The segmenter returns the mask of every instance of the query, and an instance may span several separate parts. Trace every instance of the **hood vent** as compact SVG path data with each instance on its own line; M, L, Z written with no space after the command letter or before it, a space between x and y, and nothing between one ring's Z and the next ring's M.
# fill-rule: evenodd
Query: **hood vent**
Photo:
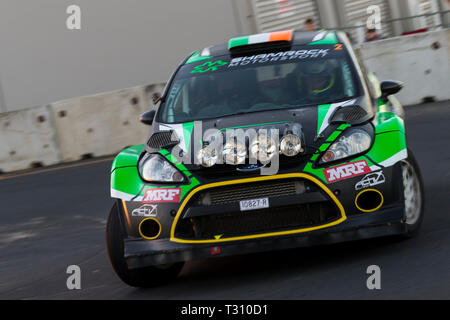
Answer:
M163 131L157 132L153 134L152 135L148 141L147 145L152 148L156 149L167 148L172 147L178 144L180 141L175 131L171 130L169 131Z
M356 105L351 106L347 106L341 107L336 110L331 117L330 123L343 123L356 124L368 120L368 112L361 107Z

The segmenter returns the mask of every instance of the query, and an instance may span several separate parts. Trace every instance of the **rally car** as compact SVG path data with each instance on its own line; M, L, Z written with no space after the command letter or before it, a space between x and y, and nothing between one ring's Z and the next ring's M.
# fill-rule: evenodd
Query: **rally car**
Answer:
M407 148L402 107L394 96L403 86L397 81L379 82L374 74L367 71L355 53L345 33L332 31L298 32L289 30L230 39L228 43L212 46L191 54L178 66L161 95L154 98L157 109L143 114L140 121L153 126L146 144L127 148L116 157L111 170L111 195L115 200L107 223L107 246L110 260L119 277L130 286L145 287L157 285L176 277L185 261L386 236L410 237L418 231L424 215L424 200L422 179L412 152Z

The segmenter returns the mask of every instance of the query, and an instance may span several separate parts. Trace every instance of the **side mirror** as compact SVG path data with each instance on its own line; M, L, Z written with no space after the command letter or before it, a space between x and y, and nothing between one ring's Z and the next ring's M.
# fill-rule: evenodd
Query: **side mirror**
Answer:
M139 119L141 122L147 125L152 125L153 123L154 118L156 113L156 110L150 110L152 111L148 111L142 114Z
M396 81L386 80L388 81L382 81L380 85L381 90L382 94L382 98L385 99L389 96L398 93L403 87L403 83Z

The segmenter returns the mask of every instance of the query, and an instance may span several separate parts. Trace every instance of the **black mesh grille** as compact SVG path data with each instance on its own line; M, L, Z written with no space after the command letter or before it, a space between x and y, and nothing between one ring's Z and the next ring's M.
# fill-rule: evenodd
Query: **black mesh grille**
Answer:
M325 224L340 218L340 212L334 202L326 196L329 201L303 204L287 205L248 211L233 211L186 218L182 218L178 221L175 231L176 237L193 240L214 239L214 236L223 235L222 238L263 233L298 229ZM186 207L197 206L224 205L242 200L247 200L265 197L272 199L278 196L283 196L301 194L305 192L321 192L326 195L321 189L309 180L297 179L289 179L241 184L201 191L190 200Z
M308 182L291 180L283 181L278 180L274 181L251 183L218 188L200 192L194 199L195 199L196 204L211 205L223 204L230 203L242 200L266 197L271 197L291 195L300 194L304 192L306 188L310 189L314 186Z
M305 204L256 210L245 212L234 212L183 219L179 220L176 230L176 236L180 238L196 240L212 239L219 234L223 238L271 232L278 232L322 225L336 220L340 217L336 208L332 202L325 202L323 203Z
M163 131L155 133L154 133L150 138L148 142L148 146L152 148L159 149L168 147L173 146L179 143L179 139L174 131Z

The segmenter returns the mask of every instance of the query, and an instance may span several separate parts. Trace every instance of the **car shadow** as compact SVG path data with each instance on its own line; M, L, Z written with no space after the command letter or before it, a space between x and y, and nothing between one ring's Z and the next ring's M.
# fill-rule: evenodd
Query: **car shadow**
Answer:
M224 297L242 299L244 292L248 292L248 296L255 296L251 293L263 284L287 281L317 271L330 269L342 265L356 264L386 251L396 251L404 241L397 237L379 238L336 244L241 255L200 260L187 262L177 279L161 287L146 289L137 289L133 295L141 297L157 291L159 298L176 299L223 299ZM271 292L263 293L259 292L258 295L273 297ZM172 294L166 296L166 292Z

